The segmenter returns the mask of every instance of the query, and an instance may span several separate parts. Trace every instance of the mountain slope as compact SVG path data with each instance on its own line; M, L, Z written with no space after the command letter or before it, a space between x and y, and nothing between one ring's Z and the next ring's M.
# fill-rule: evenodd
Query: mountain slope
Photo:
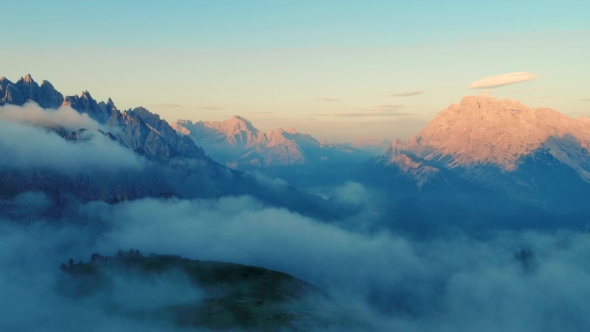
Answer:
M435 173L431 167L451 170L470 182L505 193L532 203L554 208L577 209L583 208L585 194L590 196L590 121L585 118L575 120L554 110L543 108L534 109L512 100L499 100L485 96L465 97L460 103L440 112L438 116L408 142L397 141L375 162L398 165L403 173L417 176L416 182L420 185L428 181L427 175ZM410 165L407 161L408 157L428 161L430 166Z

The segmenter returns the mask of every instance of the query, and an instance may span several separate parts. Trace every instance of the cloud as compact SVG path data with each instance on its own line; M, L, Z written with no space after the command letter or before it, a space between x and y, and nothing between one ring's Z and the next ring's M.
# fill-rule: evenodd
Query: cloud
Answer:
M375 107L382 109L393 109L405 107L403 105L399 104L382 104Z
M579 99L579 101L586 102L590 102L590 98L586 98L582 99Z
M479 80L472 83L468 86L470 89L493 88L504 86L512 84L524 82L536 79L538 77L537 75L525 72L515 72L513 73L503 74L484 78Z
M218 111L223 109L223 108L211 106L202 106L204 107L199 107L196 109L203 110Z
M334 102L341 101L340 99L328 98L318 98L313 101L326 102Z
M199 296L198 291L191 291L186 282L178 282L166 277L149 282L120 277L115 279L111 292L79 302L64 297L55 292L59 274L59 265L70 257L87 260L92 252L92 246L83 243L92 243L93 239L88 230L73 226L67 227L57 227L38 222L26 227L8 223L0 219L0 294L11 301L0 301L0 330L5 331L93 331L172 331L181 330L162 322L155 322L134 318L130 315L117 315L114 304L127 311L144 310L175 302L172 295L187 298Z
M155 252L181 255L191 259L224 261L259 266L287 273L316 285L328 293L340 308L350 308L348 319L362 321L371 327L360 330L396 331L468 332L476 325L480 331L580 331L589 329L590 323L587 313L590 309L586 294L590 291L590 268L587 262L590 240L589 234L566 231L540 233L527 231L495 233L476 239L457 234L420 241L387 231L365 232L316 221L282 209L269 208L249 197L229 197L216 200L165 200L147 199L114 205L97 202L80 205L74 214L93 222L75 225L37 222L26 226L0 221L0 294L12 300L0 302L0 329L36 331L71 330L100 331L109 330L142 331L165 331L173 328L142 320L138 315L119 315L112 310L112 301L128 309L152 308L176 303L170 292L183 295L180 300L193 299L184 282L168 278L151 283L126 279L115 280L114 293L105 295L106 299L82 301L60 297L54 290L59 271L58 266L69 258L86 260L94 252L113 255L120 248L136 248L145 253ZM365 188L350 182L338 189L341 198L354 203L356 194L364 195ZM30 196L18 204L37 199Z
M323 114L326 116L335 117L397 117L410 116L414 116L415 114L396 111L362 111L360 112L339 112Z
M151 107L156 108L182 108L183 106L184 105L174 104L153 104L155 105L151 105Z
M28 169L46 168L66 173L86 170L130 168L142 168L142 162L133 152L107 137L98 131L88 130L83 133L83 139L78 142L69 142L53 131L44 128L34 127L20 123L0 122L0 167L5 168Z
M103 238L105 249L122 243L145 250L160 252L164 250L197 259L228 261L260 266L288 273L311 283L326 291L342 305L369 311L371 323L380 326L376 330L443 331L470 331L473 325L483 330L527 331L554 331L566 326L572 330L579 330L590 325L586 313L590 306L583 296L590 287L590 269L583 263L590 246L590 236L573 233L543 234L529 232L497 234L486 240L471 239L460 236L421 242L386 232L369 235L318 222L280 209L267 208L247 197L205 201L161 201L147 200L114 207L112 222L122 227ZM521 249L531 249L535 256L527 262L515 258ZM343 198L363 190L353 184L343 187ZM550 313L553 321L544 323L536 319Z
M399 92L390 94L389 96L398 97L406 97L418 95L425 93L424 91L408 91L406 92Z
M82 128L90 130L95 130L102 129L101 125L86 114L82 114L67 106L63 106L56 110L42 108L33 102L28 102L22 106L10 105L0 106L0 122L9 122L30 124L39 126L57 128L63 128L69 131L74 131Z

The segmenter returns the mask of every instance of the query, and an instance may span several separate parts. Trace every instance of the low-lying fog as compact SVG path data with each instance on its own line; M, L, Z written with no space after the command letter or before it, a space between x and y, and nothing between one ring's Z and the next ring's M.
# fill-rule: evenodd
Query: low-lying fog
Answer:
M68 219L46 221L42 216L48 200L40 193L26 193L4 204L29 216L18 221L3 220L0 224L0 311L0 329L6 331L57 331L66 330L107 331L163 331L171 328L109 314L102 299L89 299L81 306L55 293L55 281L60 272L59 265L69 259L88 261L91 254L113 255L120 249L136 248L145 253L175 254L192 259L225 261L259 266L284 272L314 284L331 295L338 304L354 311L360 319L370 322L376 330L393 331L569 331L586 329L590 324L590 302L586 301L590 290L590 234L569 231L496 233L485 240L458 235L416 240L387 231L368 234L363 232L363 220L357 220L355 228L348 223L346 229L298 215L283 209L268 207L249 197L233 197L211 200L147 199L113 205L97 202L85 204L73 203L68 208ZM198 299L201 294L182 291L185 280L171 277L147 284L121 285L122 290L109 300L126 307L144 307L164 305L173 299L168 296L145 296L145 292L178 295L180 299ZM519 255L521 250L530 250L533 256ZM360 189L349 184L347 188Z

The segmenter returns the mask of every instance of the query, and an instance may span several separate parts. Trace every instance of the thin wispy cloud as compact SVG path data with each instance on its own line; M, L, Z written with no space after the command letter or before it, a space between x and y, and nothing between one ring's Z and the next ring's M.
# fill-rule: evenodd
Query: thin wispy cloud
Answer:
M339 99L331 98L318 98L313 101L326 102L335 102L340 101Z
M542 99L549 99L556 98L556 96L540 96L537 98Z
M584 99L580 99L577 101L586 102L590 102L590 98L582 98Z
M362 111L360 112L339 112L323 114L326 116L333 117L395 117L412 116L416 114L394 111Z
M534 74L525 72L513 72L515 73L510 73L487 77L481 79L472 83L468 87L472 89L494 88L514 84L529 81L536 79L539 76Z
M383 109L392 109L401 108L404 106L400 104L382 104L377 106L376 107L376 108Z
M407 91L405 92L398 92L390 94L390 96L395 97L407 97L419 95L424 93L426 91Z
M247 113L243 113L246 114L273 114L276 112L245 112Z
M204 107L199 107L196 109L203 110L218 111L223 109L223 108L212 106L202 106Z
M165 104L157 104L151 105L151 107L156 108L182 108L183 106L184 105L174 104L169 104L163 103Z

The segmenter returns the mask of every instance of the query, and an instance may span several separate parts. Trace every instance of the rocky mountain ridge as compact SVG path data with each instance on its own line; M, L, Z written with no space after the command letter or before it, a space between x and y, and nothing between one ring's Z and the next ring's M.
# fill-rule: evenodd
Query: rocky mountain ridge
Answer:
M4 77L0 77L0 106L6 104L10 104L22 106L27 100L32 100L36 102L43 108L57 108L62 105L64 98L62 94L55 90L52 84L47 81L43 81L40 87L29 74L24 77L21 77L15 84Z
M116 144L120 145L143 157L143 168L139 170L81 170L75 174L67 174L46 169L19 170L15 169L0 169L0 198L11 198L26 191L40 191L45 193L53 200L58 202L70 194L82 201L102 200L111 203L149 197L214 198L226 195L251 195L266 203L324 217L338 212L334 209L325 210L321 198L301 193L286 185L267 185L244 173L226 168L210 158L205 153L191 138L178 134L164 119L142 107L120 112L110 98L106 103L95 101L87 90L80 96L69 96L65 97L53 89L49 82L43 81L44 90L28 75L14 84L5 79L1 80L4 93L2 104L23 105L28 101L54 108L64 105L69 106L80 113L87 114L104 128L103 134ZM85 133L84 128L71 132L53 127L47 129L55 132L72 143L83 144L92 136ZM48 90L52 93L41 93Z

